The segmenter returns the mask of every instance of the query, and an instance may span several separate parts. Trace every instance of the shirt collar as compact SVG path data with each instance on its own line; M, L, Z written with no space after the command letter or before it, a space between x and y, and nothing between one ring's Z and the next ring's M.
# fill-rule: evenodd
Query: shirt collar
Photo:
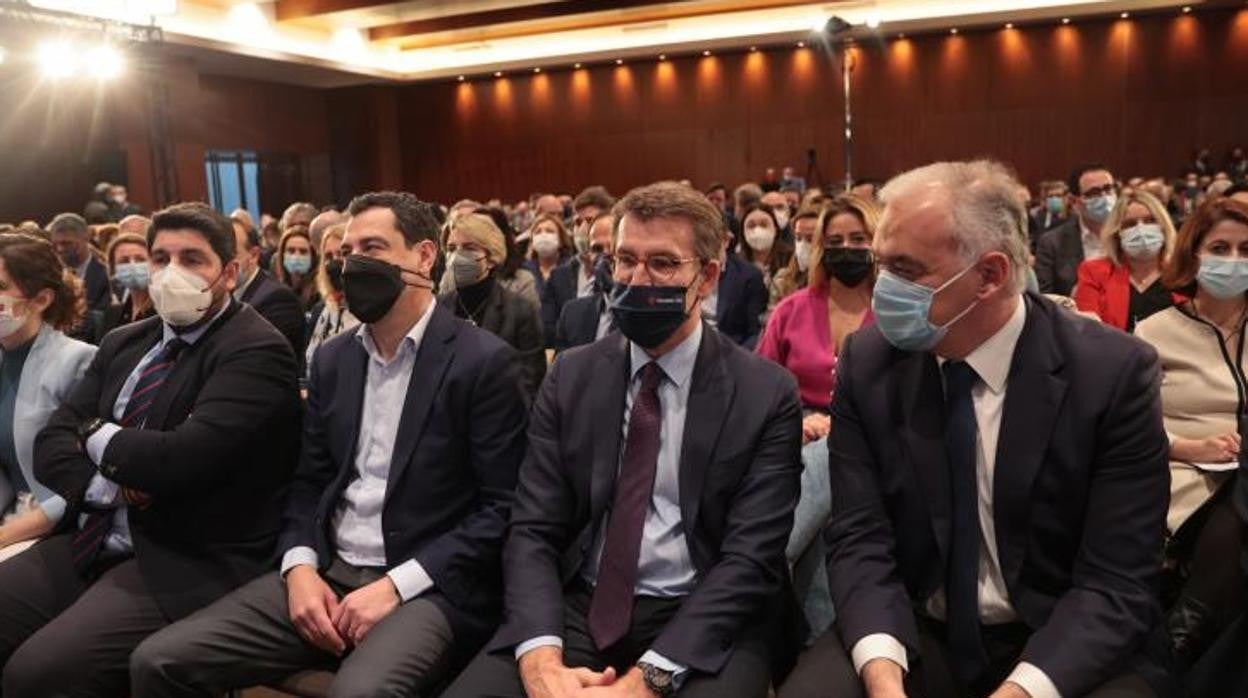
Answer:
M387 365L409 349L415 353L419 348L433 313L437 301L431 298L424 313L405 336L394 356L389 362L383 358L374 341L369 330L370 323L361 323L355 333L356 340L361 342L371 359L383 365Z
M657 363L667 378L679 388L689 380L692 374L703 334L703 327L700 321L693 332L674 348L658 358L654 360L637 344L630 342L631 369L629 374L634 378L645 365L653 360Z
M1085 224L1082 218L1079 219L1079 224L1082 240L1089 243L1100 243L1100 236L1096 233L1090 230Z
M88 250L85 260L74 270L79 279L85 279L86 274L92 258L92 253Z
M1015 311L1003 327L969 354L964 360L994 394L1000 394L1005 388L1016 346L1025 324L1026 316L1026 300L1019 295Z
M261 268L257 266L248 277L235 291L234 296L241 300L242 297L257 278Z
M195 344L207 331L211 327L222 317L229 308L233 301L228 293L221 308L217 313L210 321L192 331L179 334L175 332L171 325L167 323L163 323L163 336L160 345L163 348L172 339L177 338L189 345Z

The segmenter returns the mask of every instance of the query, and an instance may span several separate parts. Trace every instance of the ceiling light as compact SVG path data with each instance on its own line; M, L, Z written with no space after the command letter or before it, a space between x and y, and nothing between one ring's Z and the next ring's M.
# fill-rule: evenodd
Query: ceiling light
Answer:
M622 59L616 59L615 63L618 67L624 64L624 60Z
M494 77L499 78L503 77L503 73L500 71L495 71L494 73Z
M756 46L750 46L749 49L750 52L757 52L757 50L758 50Z
M267 37L271 30L269 18L256 2L246 2L232 6L227 15L227 19L234 32L241 34L245 38L253 40L260 40Z
M1192 9L1191 6L1186 6L1182 7L1182 12L1186 14L1186 13L1190 13Z
M45 77L56 79L69 77L77 72L77 58L69 44L61 42L42 45L37 52L37 58L40 69Z
M1124 19L1128 19L1130 15L1129 12L1123 12L1120 14L1120 18Z
M659 61L666 61L667 58L665 54L661 54L657 57Z
M958 28L955 27L950 29L950 34L953 35L957 35L959 32Z
M1011 22L1007 22L1004 26L1005 29L1010 30L1014 28L1014 24Z
M713 53L709 50L704 50L701 54L705 57L710 57Z
M467 78L463 75L459 75L456 79L460 82L464 82L466 79Z
M578 62L574 64L574 69L578 69L578 70L582 68L582 64Z
M821 16L813 21L811 30L813 33L820 34L824 32L826 28L829 17Z
M797 43L797 47L800 48L805 48L806 44L804 41L798 41Z
M876 29L880 26L881 22L881 18L877 15L870 15L866 20L865 25L870 29Z
M899 39L904 39L906 38L906 34L903 32L902 32L897 35L898 40Z
M534 67L533 69L533 73L536 74L540 74L541 72L541 68L539 67Z
M91 50L85 55L84 65L90 73L98 79L107 80L114 79L120 76L124 70L124 61L120 53L112 46L102 45Z
M1069 25L1071 21L1070 18L1066 17L1068 18L1062 18L1061 23L1064 25Z

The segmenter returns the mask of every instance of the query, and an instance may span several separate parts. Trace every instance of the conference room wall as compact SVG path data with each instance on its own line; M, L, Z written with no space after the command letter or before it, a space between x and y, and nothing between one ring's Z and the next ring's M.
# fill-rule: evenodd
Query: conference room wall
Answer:
M1107 20L959 32L861 43L853 52L854 175L879 178L932 160L986 156L1009 161L1028 182L1065 175L1075 163L1103 160L1122 175L1177 175L1197 146L1211 147L1219 160L1230 145L1248 141L1248 10L1223 9ZM603 183L615 192L658 178L688 178L700 187L715 179L731 184L762 177L765 167L791 165L804 174L806 149L814 147L825 179L843 178L842 107L839 66L822 48L787 48L588 67L396 87L403 186L428 198L450 200L464 196L520 198L538 190L572 191L588 183Z

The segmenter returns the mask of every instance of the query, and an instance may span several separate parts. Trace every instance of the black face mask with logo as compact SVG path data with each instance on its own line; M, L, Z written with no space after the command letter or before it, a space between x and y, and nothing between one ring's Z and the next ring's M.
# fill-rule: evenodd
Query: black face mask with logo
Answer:
M687 319L689 312L685 305L688 287L673 286L632 285L616 282L609 300L609 307L616 325L627 339L646 349L654 349L669 339Z

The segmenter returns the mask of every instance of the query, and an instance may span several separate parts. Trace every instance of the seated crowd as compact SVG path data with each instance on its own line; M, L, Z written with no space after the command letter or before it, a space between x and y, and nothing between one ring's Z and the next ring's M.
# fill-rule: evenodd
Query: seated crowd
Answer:
M214 696L320 671L330 696L898 697L1248 696L1246 603L1248 484L1238 478L1248 379L1248 185L1195 170L1177 186L1137 177L1124 183L1095 163L1039 187L1040 205L1001 163L944 161L833 193L811 188L789 171L735 189L658 181L615 199L599 185L568 198L546 193L514 206L463 200L445 208L402 192L364 192L342 212L296 203L275 220L183 202L144 217L115 185L100 185L87 211L0 230L0 696Z

